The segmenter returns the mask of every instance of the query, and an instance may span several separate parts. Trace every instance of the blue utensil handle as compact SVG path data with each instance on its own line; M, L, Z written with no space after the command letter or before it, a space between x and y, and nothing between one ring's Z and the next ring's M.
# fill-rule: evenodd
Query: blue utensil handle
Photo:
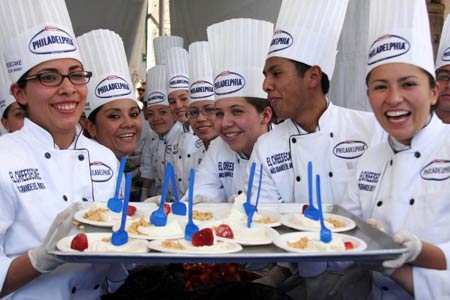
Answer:
M254 176L255 171L256 167L256 163L254 161L251 166L248 182L247 195L247 203L250 204L250 201L252 189Z
M125 184L125 188L124 203L122 212L122 216L120 230L124 230L125 226L126 218L128 210L130 195L131 190L132 174L130 173L126 173Z
M260 168L259 181L258 186L257 195L255 203L255 210L257 206L259 201L261 186L262 180L263 166L261 163Z
M168 165L166 167L164 180L163 185L161 198L160 203L160 208L159 208L162 212L165 201L166 197L167 197L168 187L170 179L170 168L171 164L169 162Z
M168 161L167 165L166 172L170 171L170 178L172 186L173 193L175 202L179 202L179 197L177 188L177 184L175 174L174 168L172 163Z
M312 205L313 197L313 189L312 185L313 183L312 167L312 163L310 160L308 163L308 191L309 201L309 205Z
M320 182L320 175L316 175L316 187L317 199L320 215L320 221L323 228L324 226L323 216L322 207L321 199Z
M120 163L118 174L117 183L116 182L115 198L118 198L119 193L121 184L121 182L125 167L127 158L125 156L121 158Z
M192 219L192 215L193 197L193 192L195 176L195 172L193 168L190 169L189 178L188 194L189 210L189 217L191 221Z

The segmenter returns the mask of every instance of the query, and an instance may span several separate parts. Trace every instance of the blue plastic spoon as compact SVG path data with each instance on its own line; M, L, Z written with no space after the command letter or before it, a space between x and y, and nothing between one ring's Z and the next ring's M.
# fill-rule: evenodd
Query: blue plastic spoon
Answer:
M122 215L120 227L118 230L112 233L111 243L116 246L119 246L124 244L128 242L128 234L125 229L129 201L131 189L131 184L132 178L131 173L127 173L126 176L125 188L124 203L122 211Z
M176 180L175 172L172 163L168 162L166 167L166 171L167 173L170 168L170 175L174 198L174 203L172 203L171 209L173 214L186 216L187 209L185 203L181 202L178 195Z
M252 223L253 216L257 209L258 204L259 200L261 187L262 177L262 169L263 167L261 163L260 168L260 170L258 187L257 194L256 198L255 205L252 205L251 212L247 217L247 227L250 228Z
M324 221L322 207L321 199L320 184L320 175L316 175L316 182L317 200L319 209L320 217L321 230L320 231L320 240L325 243L329 243L332 239L332 234L331 230L326 227Z
M108 200L107 205L107 206L111 211L116 212L120 212L122 208L122 202L119 198L119 192L121 184L121 182L125 167L127 158L125 156L121 158L118 175L116 184L116 188L114 196Z
M304 216L311 219L315 220L319 220L320 218L320 213L318 209L314 207L313 202L313 185L312 164L310 160L308 163L308 188L309 204L307 208L304 213Z
M188 206L189 210L188 217L188 223L186 224L185 231L185 240L190 241L192 240L192 236L199 230L198 226L193 222L193 192L195 173L194 169L191 168L190 171L189 177L188 198Z
M164 206L168 191L168 187L170 179L171 174L170 173L170 169L166 168L164 180L162 189L162 193L159 208L152 213L150 217L150 223L156 226L157 226L161 227L166 225L167 221L167 216L164 211Z
M253 208L251 204L251 195L253 183L254 176L256 167L256 163L254 161L251 166L249 175L247 193L247 197L246 201L243 205L246 213L248 217L252 212Z

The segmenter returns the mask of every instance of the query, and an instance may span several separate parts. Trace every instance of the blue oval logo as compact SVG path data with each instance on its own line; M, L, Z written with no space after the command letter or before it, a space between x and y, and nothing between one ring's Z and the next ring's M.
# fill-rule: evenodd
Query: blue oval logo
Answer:
M100 161L95 161L90 164L91 173L92 181L97 182L105 182L110 180L113 176L113 172L112 168L111 168L102 162Z
M213 84L207 81L201 80L200 80L191 84L190 88L190 98L193 99L197 99L206 98L210 97L214 95L214 88Z
M399 36L387 34L379 38L373 43L369 49L368 60L368 66L385 60L400 56L406 53L410 50L410 43L405 39Z
M359 157L363 155L367 149L368 147L366 143L362 141L358 141L350 140L349 141L345 141L338 144L333 148L333 152L335 156L345 159L354 159Z
M127 81L119 76L115 75L108 75L106 78L99 82L95 89L95 93L96 97L101 98L109 98L126 96L131 94L131 90L129 85Z
M441 59L444 61L450 61L450 47L446 49L445 49L443 53L442 54Z
M225 71L216 76L214 81L215 95L225 95L234 93L244 88L245 84L245 78L241 75L237 73L229 71Z
M433 161L426 165L421 171L421 177L426 180L441 181L446 180L450 178L450 160L433 160Z
M187 76L183 75L174 75L169 81L169 88L175 89L178 88L182 89L186 88L186 90L189 86L189 80Z
M276 30L273 35L273 37L270 45L268 54L270 54L274 52L280 51L290 47L293 45L294 40L291 34L285 31L281 30Z
M166 100L166 95L160 92L153 92L149 94L147 98L147 105L153 105L167 101Z
M57 27L51 26L45 26L44 28L31 38L29 45L29 49L32 53L37 54L51 54L71 52L75 51L76 47L73 39L70 34L63 30Z

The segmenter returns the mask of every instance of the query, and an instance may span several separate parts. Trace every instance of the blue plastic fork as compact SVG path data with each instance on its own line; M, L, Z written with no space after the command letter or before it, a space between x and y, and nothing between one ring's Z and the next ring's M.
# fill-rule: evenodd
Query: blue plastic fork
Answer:
M152 213L150 217L150 223L156 226L157 226L161 227L166 225L167 223L167 216L164 211L164 206L168 191L168 187L171 175L169 170L166 168L164 180L162 189L162 193L159 208Z
M254 176L256 167L256 163L254 161L251 166L249 175L247 192L247 196L246 201L243 205L246 213L248 217L252 212L253 208L253 207L250 200L251 200L251 195L253 183Z
M111 211L116 212L120 212L122 208L122 202L119 198L119 192L121 184L121 182L125 167L127 158L125 156L121 158L119 169L118 176L116 184L116 188L114 196L108 200L107 205L107 206Z
M172 163L168 162L166 168L166 172L170 172L170 175L171 183L173 191L174 199L174 203L172 203L171 209L173 214L186 216L186 211L187 211L185 203L181 202L179 199L177 188L175 172Z
M122 215L120 227L118 230L112 233L111 243L116 246L119 246L124 244L128 242L128 234L125 229L129 201L131 189L131 184L132 178L131 173L127 173L126 175L125 182L125 188L124 203L122 211Z
M194 169L191 168L190 171L189 177L188 198L188 209L189 207L188 221L185 228L185 240L190 241L192 240L192 236L198 231L199 231L199 227L193 222L193 192L195 173Z
M251 211L249 215L248 213L247 220L247 227L250 228L252 223L254 213L256 212L259 200L261 187L262 177L262 169L263 167L261 163L260 168L260 170L258 187L257 194L256 198L255 205L251 205Z
M318 209L314 207L313 202L313 186L312 163L310 160L308 163L308 188L309 204L307 208L304 213L304 216L311 219L315 220L319 220L320 216L320 213Z
M332 234L331 230L326 227L324 221L321 199L320 184L320 175L316 175L316 182L317 200L319 209L320 217L321 230L320 231L320 241L324 242L325 243L329 243L332 239Z

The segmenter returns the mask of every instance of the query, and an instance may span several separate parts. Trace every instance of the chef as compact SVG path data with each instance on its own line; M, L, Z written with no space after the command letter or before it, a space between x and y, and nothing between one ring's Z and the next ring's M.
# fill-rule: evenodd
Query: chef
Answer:
M445 123L450 124L450 58L450 18L447 17L444 24L442 31L439 47L438 53L437 53L435 66L436 70L436 79L440 85L440 93L438 101L436 110L435 111L439 118Z
M91 138L110 149L119 160L134 151L139 141L142 125L140 115L143 104L135 98L123 42L120 36L109 30L97 29L84 34L77 38L85 67L93 71L93 76L88 84L89 91L85 108L85 112L87 117L86 130Z
M47 233L52 234L56 228L50 225L60 211L59 219L69 216L68 206L79 201L105 201L113 195L116 180L117 160L110 150L84 137L77 129L76 125L84 108L87 92L86 86L91 74L83 68L67 9L64 0L35 1L31 0L6 0L0 2L0 42L12 84L10 89L17 102L26 107L27 117L20 131L0 137L0 157L2 167L0 171L0 236L1 250L0 277L1 295L11 299L99 299L103 293L117 289L129 275L122 265L88 264L64 264L57 258L46 251Z
M369 101L379 123L389 134L388 141L369 149L359 161L349 195L341 205L365 219L373 219L408 250L396 259L384 262L384 275L374 271L373 299L448 299L450 292L450 273L448 266L450 259L449 207L450 201L450 127L442 122L432 110L438 98L439 83L435 82L435 71L426 3L421 0L402 0L393 2L388 0L371 1L370 11L366 76Z
M272 112L266 99L266 95L261 87L263 78L261 72L273 28L273 23L251 19L233 19L211 25L207 28L208 40L211 54L216 100L215 104L216 114L214 125L220 136L211 143L196 173L194 193L199 201L226 202L233 195L241 194L244 190L244 186L247 181L245 172L248 161L257 138L269 130L272 116ZM249 43L242 44L242 40Z

